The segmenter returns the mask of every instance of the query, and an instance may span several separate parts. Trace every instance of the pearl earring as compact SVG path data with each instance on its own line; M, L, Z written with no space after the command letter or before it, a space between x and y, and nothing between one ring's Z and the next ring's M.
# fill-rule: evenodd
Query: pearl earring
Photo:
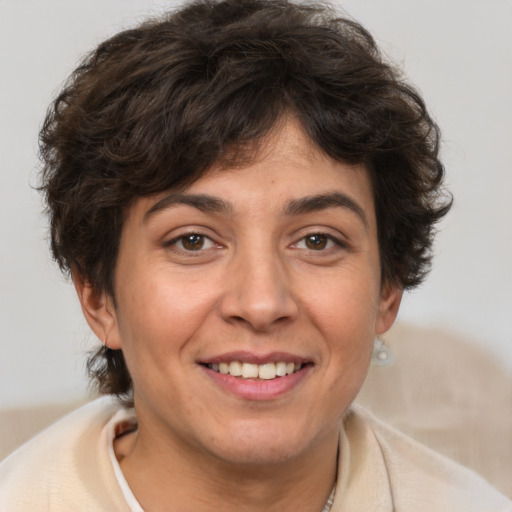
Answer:
M372 353L371 360L372 365L377 366L387 366L391 364L394 360L394 356L390 349L384 345L384 343L377 336L374 341L374 345Z

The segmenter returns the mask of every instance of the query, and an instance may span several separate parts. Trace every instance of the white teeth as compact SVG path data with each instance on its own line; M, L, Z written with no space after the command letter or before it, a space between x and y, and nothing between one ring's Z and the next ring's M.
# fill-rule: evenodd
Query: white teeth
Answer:
M285 362L280 362L275 365L276 367L276 375L280 377L284 376L288 373L287 372L286 370L287 366Z
M272 363L267 363L259 365L248 363L242 363L238 361L229 361L231 362L213 363L208 365L209 368L224 375L228 374L237 377L241 377L247 379L253 379L257 378L265 380L270 380L279 377L283 377L294 373L302 368L302 364L289 363L283 362Z
M269 364L260 365L258 369L258 375L260 379L271 380L269 379L274 379L276 376L276 365L273 363L267 363Z
M242 365L240 362L234 361L229 363L229 374L233 376L241 376L242 374Z
M242 377L247 378L257 378L258 376L258 365L254 364L247 363L243 363L242 366Z

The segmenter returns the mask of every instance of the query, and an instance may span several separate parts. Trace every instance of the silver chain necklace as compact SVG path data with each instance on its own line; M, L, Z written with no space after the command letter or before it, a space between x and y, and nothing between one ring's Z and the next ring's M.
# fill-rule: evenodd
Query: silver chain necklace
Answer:
M322 510L322 512L328 512L331 510L333 503L335 494L336 486L335 484L327 501Z

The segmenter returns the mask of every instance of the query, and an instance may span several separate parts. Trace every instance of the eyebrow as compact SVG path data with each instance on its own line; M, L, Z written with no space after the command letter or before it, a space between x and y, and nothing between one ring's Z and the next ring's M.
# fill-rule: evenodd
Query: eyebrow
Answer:
M353 199L347 195L339 192L327 193L303 197L299 199L293 199L287 202L284 209L284 215L289 216L294 216L323 210L334 207L340 207L348 209L357 215L366 227L368 227L368 220L362 207ZM145 212L144 217L145 221L156 213L176 205L186 205L191 206L205 213L219 213L228 214L233 211L232 204L211 195L197 194L171 193L157 202L149 209Z
M233 210L231 204L219 198L207 195L196 194L171 193L160 200L144 213L144 220L163 210L175 205L186 205L191 206L205 213L229 213Z
M334 207L340 207L348 209L357 215L366 227L368 227L368 220L364 210L357 202L348 195L338 192L308 196L298 199L290 200L286 205L284 212L287 215L297 215L319 211Z

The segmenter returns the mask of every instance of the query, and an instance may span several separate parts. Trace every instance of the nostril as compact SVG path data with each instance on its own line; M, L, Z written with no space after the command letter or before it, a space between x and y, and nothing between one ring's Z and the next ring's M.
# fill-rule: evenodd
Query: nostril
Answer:
M289 316L264 315L260 313L258 314L248 314L243 316L235 315L227 319L231 323L247 326L252 330L256 332L264 332L278 325L282 325L292 320Z

